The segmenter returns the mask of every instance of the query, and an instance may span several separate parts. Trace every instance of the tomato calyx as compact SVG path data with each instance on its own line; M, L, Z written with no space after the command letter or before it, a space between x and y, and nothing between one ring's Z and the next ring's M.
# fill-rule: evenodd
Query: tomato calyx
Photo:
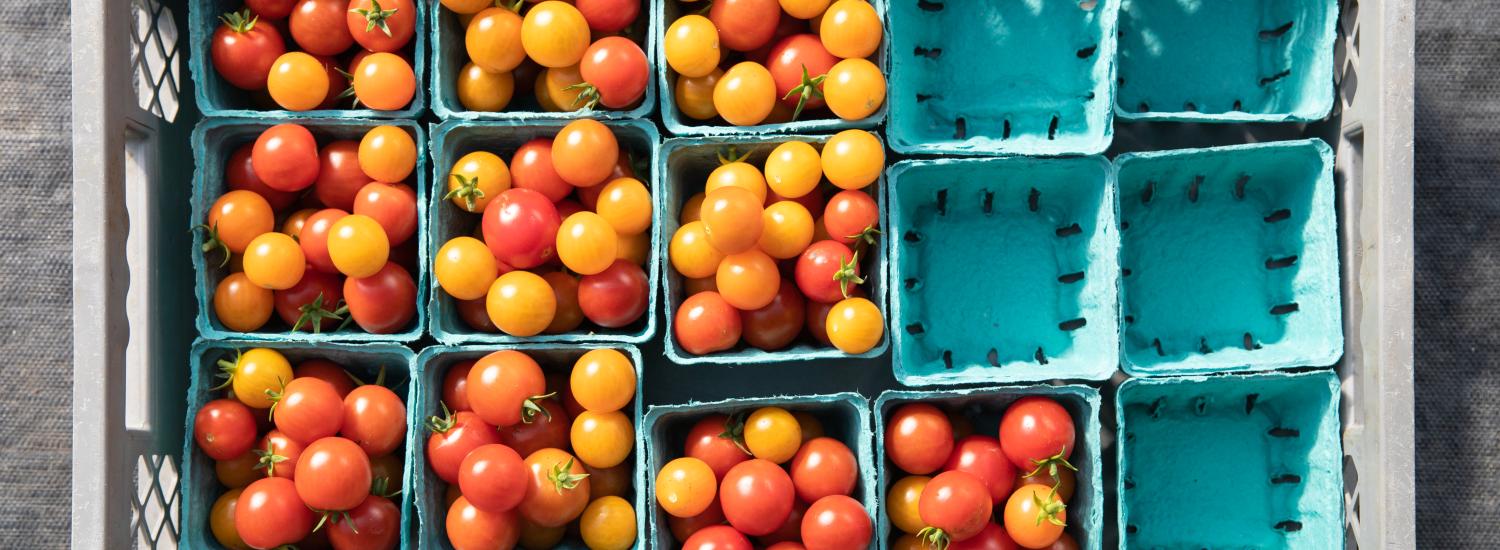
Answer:
M719 149L716 155L721 166L739 162L745 162L751 154L748 152L741 154L735 147L731 146Z
M847 262L840 261L839 268L833 275L833 279L839 283L841 294L846 299L850 297L849 290L850 283L857 285L867 282L865 278L857 274L859 252L857 250Z
M1068 506L1056 498L1057 488L1054 486L1047 495L1046 500L1039 496L1033 490L1032 499L1034 503L1038 508L1038 513L1035 521L1035 525L1040 526L1044 520L1056 526L1062 527L1066 527L1066 522L1058 518L1058 514L1064 511Z
M858 233L845 236L845 238L855 241L856 251L860 250L867 246L872 246L877 244L877 237L883 233L873 225L866 227Z
M392 498L403 492L398 488L392 491L391 488L391 479L387 476L380 476L372 479L370 494L386 498Z
M566 91L581 90L572 103L572 107L578 107L582 101L582 109L587 110L591 110L595 109L601 100L601 95L596 86L587 82L582 82L564 87Z
M388 25L387 20L399 10L397 9L382 10L379 0L371 0L371 8L367 9L358 8L349 10L350 12L358 14L366 19L366 25L365 32L369 32L378 27L388 37L392 37L392 33Z
M265 449L252 449L258 458L257 463L251 468L256 469L266 469L266 477L274 477L274 469L277 464L287 461L290 458L275 453L273 445L268 441Z
M827 78L827 74L811 77L805 64L802 64L802 72L801 83L790 90L780 99L785 100L798 95L798 102L794 110L791 120L796 121L808 101L814 99L821 99L825 96L821 88Z
M530 424L534 422L539 413L550 422L553 418L550 412L539 404L543 400L557 396L556 391L545 394L531 397L523 401L521 419L523 424Z
M748 416L746 412L741 411L733 414L726 419L724 425L724 431L720 433L717 437L730 440L739 449L747 455L753 454L748 448L744 438L745 423Z
M456 418L452 411L447 407L445 403L440 402L444 415L440 417L435 415L428 418L425 424L428 429L433 432L439 434L445 434L456 426Z
M325 524L330 522L330 518L332 518L332 524L341 521L349 522L350 529L356 534L359 534L353 523L348 511L320 511L320 518L313 530L315 532L322 528Z
M582 481L590 476L590 474L574 474L570 471L574 463L574 459L570 457L567 461L555 464L547 475L547 479L553 484L553 487L558 494L563 494L563 490L574 490Z
M278 384L283 388L279 391L269 388L265 388L264 393L271 404L268 410L268 420L274 421L274 416L277 407L284 394L287 382L278 376Z
M915 535L928 548L935 550L946 550L950 544L951 539L948 533L940 528L926 526Z
M300 314L297 320L290 329L290 333L296 333L305 324L309 324L314 334L320 334L322 325L324 320L339 320L344 321L334 330L343 330L352 321L352 317L345 318L348 313L348 307L341 299L335 306L335 310L329 311L324 306L324 295L321 291L314 300L299 307Z
M233 383L234 377L238 370L239 365L244 352L236 347L234 360L230 360L221 358L217 363L220 369L220 373L216 373L215 377L225 380L223 383L210 389L210 391L217 391L227 388Z
M223 22L225 26L234 32L241 34L250 32L258 21L258 16L253 14L249 8L239 12L231 12L221 15L219 19Z
M466 178L463 174L451 174L458 181L459 186L449 191L443 198L445 200L451 200L455 198L462 198L465 203L466 210L473 211L476 207L476 200L485 198L485 193L479 186L479 177L475 176Z
M1029 477L1035 476L1045 469L1052 478L1056 480L1059 466L1063 467L1074 472L1079 470L1066 459L1067 447L1063 446L1059 453L1043 459L1033 459L1032 462L1036 467L1025 475ZM1055 490L1060 480L1054 483L1053 489Z
M223 259L217 267L221 268L225 267L230 261L232 254L227 244L219 237L216 223L212 226L201 224L193 227L190 231L194 231L201 229L207 232L205 241L201 247L201 251L207 256L211 251L218 250L223 253Z

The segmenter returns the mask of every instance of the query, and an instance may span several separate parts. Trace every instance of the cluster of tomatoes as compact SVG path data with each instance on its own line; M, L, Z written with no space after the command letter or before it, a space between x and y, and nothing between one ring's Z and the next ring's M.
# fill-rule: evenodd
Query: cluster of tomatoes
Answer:
M1065 532L1067 503L1076 488L1075 468L1067 461L1074 449L1075 426L1068 412L1053 399L1031 395L1013 402L1002 415L997 437L975 434L967 417L951 417L936 406L925 403L909 403L896 409L885 426L885 453L891 464L906 474L891 485L885 504L892 526L905 534L892 545L905 550L1012 549L1078 549L1076 540Z
M868 59L877 52L883 37L881 17L867 0L713 0L704 17L701 11L680 17L671 23L661 41L667 63L677 74L673 97L680 112L695 120L709 120L717 117L732 125L742 126L793 121L806 112L827 109L843 120L859 120L874 114L885 101L886 81L879 68ZM681 0L684 13L699 7L698 0Z
M812 144L794 140L779 144L764 162L764 171L740 158L721 157L721 164L708 175L704 191L688 199L680 212L681 225L669 242L668 256L674 269L685 278L685 298L675 313L673 329L677 344L688 353L703 355L734 348L742 338L753 347L770 351L787 347L806 331L817 341L853 355L867 352L879 343L884 333L884 319L878 307L863 295L861 257L868 259L877 245L878 206L866 189L878 180L884 164L883 145L872 132L848 129L830 138L820 150ZM839 191L826 199L820 182L826 178Z
M752 550L751 537L769 550L864 550L872 540L872 521L863 504L851 497L860 482L857 458L845 443L825 435L821 422L813 415L772 406L733 416L710 414L697 421L687 434L683 456L666 463L655 476L655 500L668 517L669 528L684 550Z
M224 178L229 190L214 202L202 228L208 235L202 248L212 264L231 269L219 283L211 300L217 320L232 331L247 332L262 329L274 313L293 330L318 332L340 328L339 322L352 322L369 333L390 334L408 327L415 316L417 288L408 266L413 265L418 217L415 191L405 183L415 169L418 151L412 136L403 128L381 125L370 130L359 140L333 140L319 148L316 138L305 126L284 123L264 130L254 143L239 148L228 159Z
M210 512L210 528L217 542L230 549L270 549L285 545L328 546L341 550L375 550L396 548L400 542L401 511L393 499L401 492L403 464L400 452L406 433L406 407L399 396L383 385L384 370L373 384L364 384L335 363L320 359L306 360L294 368L279 351L257 347L240 353L234 360L220 361L230 395L206 403L194 416L193 435L197 448L214 461L217 479L228 489L217 499Z
M571 111L588 108L628 109L641 103L651 74L646 56L640 45L622 34L637 20L641 11L641 0L550 0L537 3L515 0L498 5L494 0L442 0L442 5L457 14L464 31L464 45L469 61L459 72L454 90L463 108L474 111L503 111L510 103L517 89L534 91L536 101L545 111Z
M595 120L581 119L564 126L554 138L535 138L517 148L509 164L492 152L476 151L459 158L450 170L447 197L461 211L482 216L474 236L459 236L446 241L433 260L435 277L442 290L457 300L460 317L475 330L500 332L521 337L572 332L586 320L602 328L621 328L633 324L646 313L650 289L644 266L649 253L653 206L648 186L635 176L629 154L620 147L611 129Z
M245 0L245 10L225 14L211 40L210 55L215 71L234 87L253 92L268 92L270 100L285 110L300 111L337 108L342 100L353 96L355 104L378 110L399 110L410 104L418 85L407 47L414 35L419 15L415 0ZM290 50L284 36L289 36L300 51Z
M442 389L443 416L430 417L427 459L433 473L448 486L448 506L445 523L448 541L455 550L507 548L551 548L559 543L571 526L591 550L625 550L635 545L637 530L634 510L627 497L632 492L634 431L629 415L621 411L635 399L636 374L629 357L613 349L594 349L578 357L568 377L548 378L535 360L521 351L505 350L451 366L445 374Z

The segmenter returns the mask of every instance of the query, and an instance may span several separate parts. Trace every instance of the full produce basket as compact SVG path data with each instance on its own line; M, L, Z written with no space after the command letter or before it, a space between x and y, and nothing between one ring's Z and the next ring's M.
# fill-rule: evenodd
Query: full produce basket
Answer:
M195 316L189 198L192 193L191 131L202 116L194 81L189 76L189 3L185 0L76 0L72 1L73 126L73 193L82 199L73 202L73 473L71 544L82 548L174 548L186 545L182 454ZM1331 510L1321 508L1348 548L1410 548L1415 546L1412 374L1412 127L1413 2L1409 0L1339 0L1330 75L1335 85L1330 116L1310 123L1204 125L1115 119L1109 155L1319 138L1334 152L1332 180L1343 348L1330 373L1337 378L1337 467L1344 491ZM891 373L891 354L842 361L778 362L715 369L671 364L657 340L642 345L645 406L784 395L825 394L858 390L868 401L899 385ZM1121 458L1114 395L1125 376L1117 372L1109 382L1086 382L1102 395L1100 439L1104 466L1103 547L1119 542L1121 501L1113 464ZM1156 383L1188 383L1179 378L1151 377L1125 383L1125 396ZM1130 501L1127 522L1153 509ZM1182 397L1211 393L1208 386L1189 384ZM1332 383L1320 387L1319 399L1334 400ZM931 6L940 2L923 0L909 6Z

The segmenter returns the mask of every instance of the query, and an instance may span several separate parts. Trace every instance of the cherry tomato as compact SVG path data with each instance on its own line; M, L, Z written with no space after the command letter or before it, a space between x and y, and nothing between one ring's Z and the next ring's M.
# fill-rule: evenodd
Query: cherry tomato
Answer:
M780 0L779 4L786 13L797 19L811 19L822 15L825 11L830 2L829 0Z
M869 61L861 58L853 58L841 61L833 66L828 72L828 76L823 85L824 98L831 111L844 120L856 120L865 118L875 113L883 104L886 94L886 82L878 67Z
M619 36L608 36L595 41L585 52L579 64L580 76L592 87L599 104L611 109L624 109L641 100L644 96L650 73L645 53L639 45L627 38ZM638 6L634 0L623 0Z
M545 379L539 366L532 358L521 352L512 350L502 350L488 354L477 361L469 373L466 385L470 402L477 414L488 423L494 426L504 428L524 421L530 424L541 410L538 403L546 393Z
M236 529L234 523L235 510L242 492L240 488L233 488L218 497L212 507L210 513L210 529L216 541L220 544L232 550L246 550L250 548L241 538Z
M226 162L224 180L228 188L232 191L242 190L254 192L268 202L273 211L284 210L298 199L298 194L294 192L281 191L267 185L254 171L252 158L254 143L247 143L234 151Z
M796 419L800 427L802 438L802 443L805 445L808 441L826 436L825 431L821 421L811 413L804 411L796 411L792 413Z
M580 99L585 89L576 86L584 83L578 64L564 67L554 67L546 69L536 85L536 93L539 102L547 111L562 112L577 111L585 107L584 101Z
M406 430L406 408L398 395L384 386L368 384L356 388L344 398L342 405L343 422L339 434L353 441L372 458L390 454L403 443Z
M379 550L389 550L397 547L400 542L401 521L399 508L390 499L373 494L367 496L360 504L347 512L348 516L340 521L331 523L328 535L332 544L335 549L353 548Z
M519 504L525 494L528 475L521 456L509 447L502 444L489 444L475 449L464 459L459 471L459 484L464 497L474 506L490 513L502 513L513 509Z
M806 550L805 546L799 542L793 541L783 541L767 546L766 550ZM799 517L798 526L800 530L800 523L801 518ZM797 536L800 536L800 531Z
M416 315L416 285L410 274L403 268L393 262L389 262L376 273L368 277L348 277L344 283L344 295L350 316L359 327L372 334L391 334L405 328Z
M516 87L514 74L510 71L493 72L473 63L469 63L459 70L455 86L456 95L463 109L472 111L497 112L504 110L513 98Z
M701 15L686 15L674 21L669 27L663 37L663 51L670 67L684 77L693 78L705 77L716 71L721 57L719 32L713 21Z
M788 474L775 463L764 459L756 458L740 463L732 468L720 483L719 496L721 505L729 524L742 533L753 536L765 535L776 530L791 512L795 498L793 484Z
M491 7L476 14L467 27L465 34L465 46L468 54L474 65L494 73L507 73L516 69L527 56L522 43L522 27L523 21L520 15L504 7Z
M466 410L440 417L434 416L428 420L427 425L432 434L428 439L427 450L428 462L435 474L446 483L458 484L461 465L465 457L475 449L485 445L500 443L500 435L494 428L484 423L478 415Z
M884 441L887 457L901 470L911 474L922 475L932 473L944 465L951 454L954 444L952 427L946 415L936 407L922 403L910 403L897 408L887 422Z
M327 437L309 443L298 459L296 485L297 494L308 507L317 510L333 511L348 510L360 504L369 492L372 476L368 457L354 441L339 437Z
M268 321L273 310L273 292L253 284L244 273L230 273L217 285L213 299L215 318L229 330L241 332L248 332L258 330Z
M568 526L550 527L541 527L521 518L521 530L518 543L520 548L527 550L547 550L557 547L568 533Z
M267 186L282 191L299 191L313 184L318 174L319 164L316 140L309 130L298 124L286 123L270 127L259 135L252 150L251 160L254 171Z
M286 217L282 223L279 232L295 238L300 234L301 229L305 223L307 218L318 210L311 208L305 208L296 211Z
M511 176L515 187L533 190L542 194L554 203L562 200L573 191L574 187L563 179L554 168L552 156L553 140L545 138L535 138L520 146L511 160Z
M878 308L866 298L853 297L844 299L833 306L828 315L826 323L826 331L831 344L843 352L853 355L862 354L874 348L882 339L884 331L884 319Z
M640 0L583 0L575 1L575 5L586 20L590 29L600 34L608 34L620 32L636 20L640 12L641 4Z
M649 286L647 276L640 266L625 260L615 260L607 269L596 274L584 275L578 283L578 302L583 315L595 324L607 328L621 328L634 323L644 315L648 304Z
M879 139L872 133L865 130L851 129L837 133L825 143L821 155L823 172L830 182L842 189L861 189L873 183L879 178L884 166L884 149ZM843 2L852 2L857 0L839 0Z
M246 0L244 3L246 8L263 18L271 20L283 19L289 16L292 12L296 4L296 0Z
M710 291L693 294L683 301L675 316L674 333L678 345L690 354L702 355L732 348L738 341L742 332L742 323L738 312L717 292Z
M449 542L455 550L483 550L515 547L520 535L520 516L514 510L501 513L486 512L474 506L465 497L459 497L449 508L445 517L445 527Z
M327 207L347 211L353 207L355 197L359 191L370 179L359 166L358 157L359 142L351 140L338 140L330 143L323 147L319 154L319 170L313 185L315 194L319 202Z
M417 214L416 195L413 189L403 184L393 184L373 182L362 187L356 196L352 213L370 217L380 223L393 247L403 243L415 233L417 225Z
M619 145L612 131L600 122L589 119L580 119L570 123L561 130L554 139L551 154L552 164L558 175L565 181L577 187L590 187L604 182L615 168L619 157Z
M669 258L674 268L685 277L694 278L709 277L716 274L719 266L726 256L709 243L702 221L694 221L680 226L669 243Z
M449 173L446 198L450 199L454 204L468 212L479 213L483 212L489 203L511 187L511 174L504 160L495 154L484 151L477 151L466 154L457 161Z
M256 458L255 470L262 476L275 477L282 477L288 479L295 479L297 462L307 446L301 441L293 438L279 430L273 429L265 434L251 451Z
M1074 447L1075 429L1071 416L1060 404L1050 398L1038 396L1027 396L1009 405L1002 417L999 432L1000 444L1006 456L1019 470L1028 472L1038 469L1050 470L1066 463Z
M564 272L551 272L542 276L553 291L556 301L556 310L551 322L543 332L550 334L566 333L575 329L583 322L584 314L579 303L579 282L577 278Z
M234 459L249 452L255 441L256 425L250 408L239 402L231 399L216 399L205 404L195 415L193 432L195 443L208 457L221 461Z
M873 523L861 503L845 495L829 495L814 501L806 513L801 525L801 539L807 550L858 550L869 547L873 533Z
M348 30L354 40L367 50L375 52L395 52L405 46L412 38L415 32L418 13L413 0L353 0L349 2L346 18Z
M791 477L798 496L805 502L815 502L824 497L832 495L850 495L858 479L858 465L854 455L846 445L839 441L828 437L821 437L805 442L797 452L790 465Z
M377 221L367 216L355 214L341 217L329 228L327 246L330 259L339 272L352 278L370 277L384 269L390 254L390 246L384 230Z
M776 298L781 280L775 261L763 252L753 248L744 252L727 256L718 266L716 277L716 284L722 297L738 310L754 310L767 306Z
M224 486L233 489L242 488L265 475L256 469L259 459L253 446L250 451L229 460L214 461L215 478Z
M721 164L711 172L705 184L704 194L711 194L718 189L728 187L738 187L751 192L759 202L763 204L767 193L765 180L760 171L748 163L738 161Z
M711 414L699 420L688 433L684 452L686 456L701 460L710 467L715 479L722 479L733 466L751 458L744 448L742 440L737 441L733 431L730 418L721 414Z
M360 104L376 110L397 110L407 106L415 95L416 85L415 74L411 66L404 58L395 54L381 52L368 55L353 71L353 89Z
M713 102L713 91L723 74L723 70L716 67L708 74L698 77L679 76L674 86L674 95L675 103L679 111L690 118L697 120L709 120L718 116L718 111Z
M931 478L924 476L913 475L901 478L891 486L883 503L892 526L903 532L914 535L921 531L926 525L919 515L918 509L919 501L923 491Z
M750 60L733 65L715 85L713 97L716 110L729 123L738 126L747 126L759 124L767 119L776 103L775 86L771 73L763 66ZM715 7L725 4L716 2Z
M488 292L486 308L492 321L501 331L514 336L532 336L539 334L551 325L557 309L556 297L549 283L540 276L524 271L512 271L497 278Z
M584 276L602 273L616 263L618 236L610 224L600 215L590 212L579 212L568 217L558 229L556 240L558 258L570 269Z
M627 416L620 411L598 412L585 410L574 418L570 433L571 447L581 461L587 466L597 468L610 468L622 463L629 457L633 447L634 431Z
M417 154L416 144L411 134L399 127L386 125L374 128L367 132L360 141L358 157L360 167L369 178L377 182L396 183L404 181L415 169Z
M588 502L590 483L582 462L565 451L550 448L537 451L526 458L525 464L529 472L529 485L519 510L527 520L542 526L555 527L572 521L580 516Z
M311 54L330 56L341 54L354 44L354 39L349 30L346 20L349 2L342 0L300 0L290 15L289 26L294 41L304 50Z
M827 74L840 60L825 49L816 34L802 33L780 39L770 51L767 66L775 82L776 97L785 104L794 108L800 106L803 111L821 108L824 104L822 97L822 86L815 85L811 79Z
M618 235L638 235L650 228L653 208L652 198L646 186L638 179L628 177L613 180L603 186L595 207L596 212L608 222Z
M779 407L763 407L753 412L745 421L743 429L744 442L748 450L757 458L762 459L778 464L785 463L793 458L802 442L800 425L791 413Z
M576 361L570 373L569 384L574 397L583 408L592 411L604 412L621 410L634 398L637 379L634 368L629 358L618 350L608 349L595 349L587 352Z
M816 302L835 303L845 298L844 290L863 280L860 276L860 269L853 252L847 246L831 240L815 242L807 248L797 260L794 273L797 286L808 299Z
M266 392L267 390L280 391L283 384L292 379L292 369L285 357L277 351L266 348L252 348L239 354L234 361L223 360L219 362L220 367L231 375L230 384L236 399L247 406L256 409L267 409L273 404Z
M987 436L971 435L958 441L944 468L945 470L962 471L972 474L982 482L990 492L993 502L998 504L1010 495L1016 475L1015 468L1004 455L997 439Z
M501 443L505 444L524 456L529 456L539 450L547 448L566 448L570 441L570 428L572 420L566 407L555 399L546 399L538 403L542 413L535 416L530 423L521 422L499 430Z
M633 235L617 234L616 259L638 266L645 266L652 250L652 235L646 232Z
M1007 532L1016 543L1027 548L1044 548L1050 546L1062 536L1066 521L1066 505L1061 502L1050 487L1039 485L1024 485L1016 490L1009 498L1005 506L1003 521Z
M763 212L762 201L751 192L739 187L724 187L707 194L700 212L701 219L708 242L716 249L725 254L736 254L752 249L759 241L763 228Z
M975 536L990 522L992 503L988 491L980 479L966 472L958 471L946 471L932 478L927 484L918 503L918 511L921 518L928 527L938 531L932 535L938 540L938 547L944 547L948 541L962 541Z
M608 496L593 501L586 507L579 520L579 529L581 537L587 547L593 550L628 550L635 545L637 530L634 509L626 500L617 496Z
M270 548L299 542L313 531L315 514L300 498L293 481L285 478L269 477L251 483L241 492L234 508L234 526L244 543L254 548Z
M1020 548L999 524L988 522L978 534L963 541L955 541L949 545L949 550L1020 550Z
M338 274L339 270L332 260L329 249L330 234L335 223L349 215L346 211L333 208L327 208L314 213L303 225L302 231L298 234L298 241L308 265L315 271L327 274Z
M873 239L873 231L878 224L878 207L870 195L860 190L844 190L834 195L828 202L823 219L824 226L832 239L846 245L853 245L859 240L866 238Z
M327 93L317 109L332 109L339 108L339 104L345 99L342 94L349 89L351 82L336 59L330 56L326 56L317 58L323 69L327 82Z
M791 259L802 255L812 241L814 234L814 220L805 207L795 201L783 200L772 204L763 210L763 230L758 244L759 248L771 257L777 259Z
M522 28L522 43L525 53L533 60L545 67L564 67L578 64L589 45L590 35L586 18L571 4L556 0L549 0L533 5L524 18Z
M716 525L702 528L686 539L683 545L683 550L752 550L752 545L745 535L738 531L734 527L723 525Z
M466 411L471 410L466 389L467 376L474 364L474 360L465 360L450 366L444 375L441 393L441 402L452 411Z
M267 77L274 63L286 50L282 36L270 22L259 23L257 16L247 12L231 12L220 17L222 24L214 32L210 44L210 57L216 71L233 86L247 90L260 90L266 87Z
M1076 539L1064 531L1060 536L1052 545L1045 547L1045 550L1079 550L1080 546Z
M778 145L770 154L764 164L764 172L767 185L779 196L791 199L802 197L814 191L822 177L821 159L817 150L807 142L789 141Z
M709 527L722 525L725 521L721 509L715 499L705 511L697 515L684 518L668 514L667 520L671 532L676 541L685 541L698 531Z
M274 213L269 203L261 196L251 191L237 190L228 192L216 200L209 213L206 226L210 233L204 245L205 252L218 246L227 259L231 253L236 254L243 253L254 239L275 229Z
M679 223L684 226L695 221L701 221L701 209L706 197L705 193L699 192L690 197L683 205L679 213Z
M486 296L490 287L498 276L498 266L494 257L481 240L465 236L451 239L440 248L434 260L434 276L439 286L450 295L459 300L473 300Z
M1017 470L1017 475L1013 486L1018 487L1029 484L1038 484L1057 489L1059 499L1064 502L1068 502L1074 493L1076 484L1076 475L1072 470L1065 467L1055 468L1055 474L1049 471L1049 468L1039 468L1033 471Z
M465 325L478 332L485 333L500 332L489 317L487 310L487 299L482 299L456 301L456 308L461 319Z
M282 108L293 111L306 111L320 107L328 96L330 82L324 65L314 56L301 52L287 52L276 58L270 67L264 84L273 100Z
M272 417L278 430L297 441L310 442L338 434L343 420L342 401L333 387L325 381L315 378L298 378L289 381L279 393L276 404L272 410Z
M340 366L334 362L322 359L309 359L298 364L294 370L294 378L309 377L321 379L333 386L341 400L355 387L348 373Z
M875 53L883 37L881 18L872 5L863 0L837 0L830 5L821 19L819 34L823 44L830 53L841 58L865 58Z
M243 263L244 274L255 285L274 290L281 290L293 287L302 278L306 265L306 260L297 241L282 233L268 232L253 239L246 248Z
M714 473L702 460L690 457L683 457L672 460L663 466L658 473L654 484L656 501L669 515L679 518L693 518L713 508L717 508L715 497L718 487Z
M776 0L721 0L712 4L708 17L718 29L723 45L732 50L746 52L757 49L771 41L780 20L780 8Z
M541 265L552 257L561 238L559 231L561 220L553 203L540 193L526 188L513 188L503 192L485 208L482 223L485 243L496 258L508 265L520 269L527 269Z
M717 292L715 277L710 277L694 279L689 277L683 281L683 288L684 296L691 296L703 292Z
M745 310L740 313L743 329L743 338L752 346L767 351L780 350L791 344L801 333L805 318L805 300L790 281L783 280L773 300L765 307L754 310Z
M791 512L781 526L769 534L756 537L755 543L762 545L769 547L788 542L800 545L801 537L801 525L807 511L808 505L800 500L794 503Z

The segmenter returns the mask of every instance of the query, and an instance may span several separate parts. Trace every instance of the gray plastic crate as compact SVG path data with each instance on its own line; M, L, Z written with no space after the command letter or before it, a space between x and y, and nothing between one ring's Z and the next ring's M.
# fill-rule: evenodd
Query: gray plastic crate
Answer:
M74 190L85 199L74 203L74 340L72 546L80 548L179 547L180 457L193 313L188 201L192 168L188 142L198 116L187 71L186 0L72 0ZM1319 137L1334 145L1344 336L1343 358L1336 367L1341 383L1341 426L1346 548L1411 548L1415 546L1412 381L1412 228L1413 0L1341 0L1334 66L1337 93L1333 116L1315 124L1215 125L1116 122L1115 153ZM644 347L647 405L764 395L829 393L856 388L869 398L894 386L888 355L873 359L806 364L770 364L708 371L666 364L656 342ZM1113 425L1100 434L1106 463L1114 462ZM1113 478L1105 477L1106 512L1114 510ZM1111 419L1113 403L1104 401L1103 419Z

